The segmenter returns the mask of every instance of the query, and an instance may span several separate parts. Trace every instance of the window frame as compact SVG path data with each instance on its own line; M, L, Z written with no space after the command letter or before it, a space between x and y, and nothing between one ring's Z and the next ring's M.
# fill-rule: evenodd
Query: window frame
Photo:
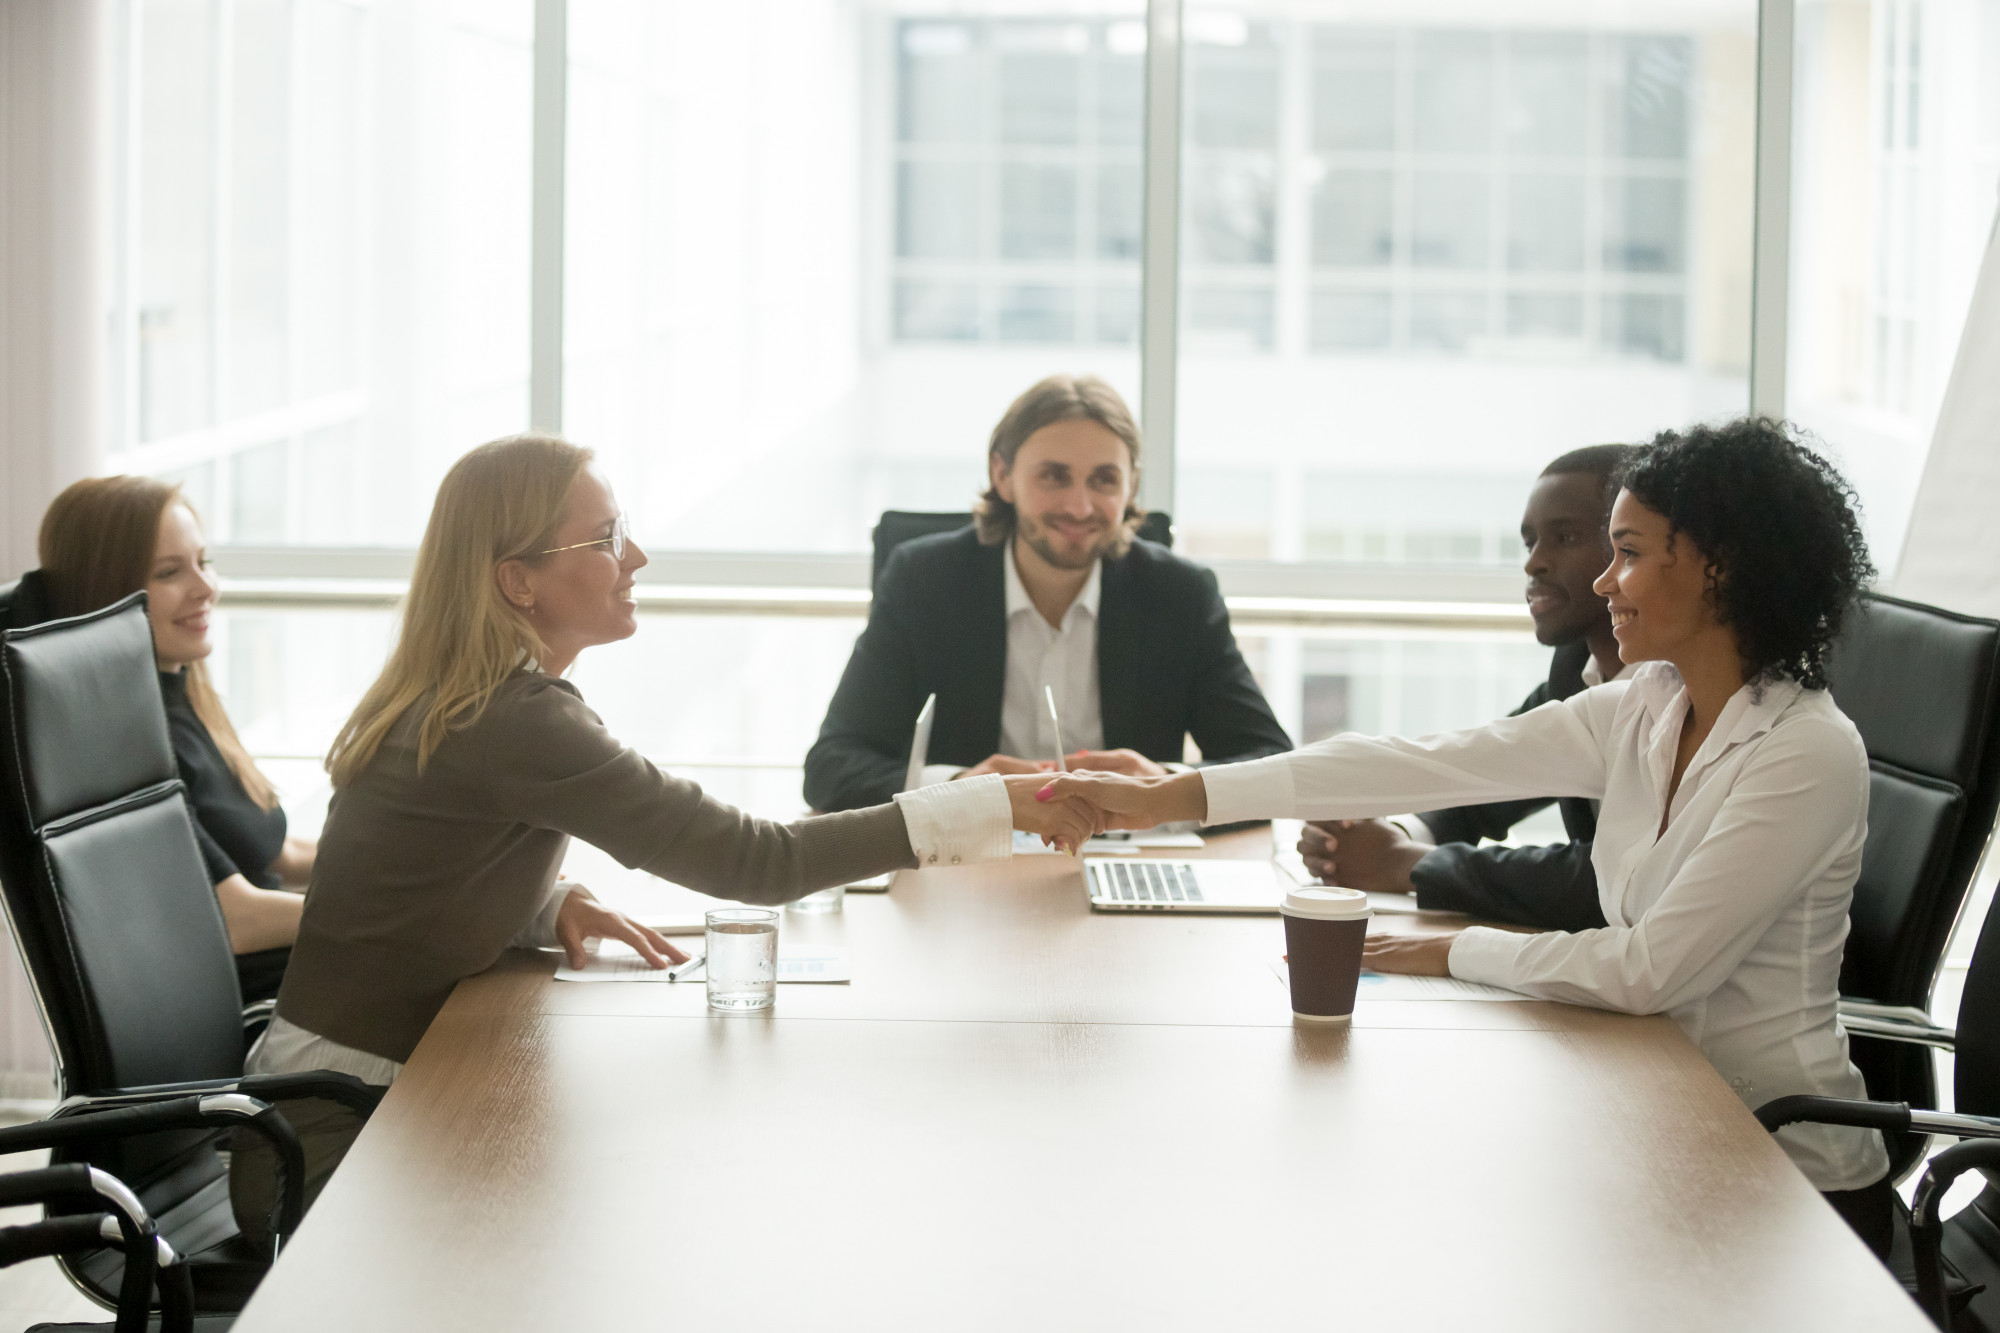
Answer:
M1186 220L1180 186L1186 150L1182 119L1185 84L1184 0L1147 0L1141 137L1140 416L1149 451L1140 498L1148 507L1173 512L1176 480L1175 414L1182 299L1181 232ZM145 443L137 438L138 308L133 291L135 219L139 0L126 0L122 50L126 150L118 184L125 202L114 353L117 408L112 417L119 464L130 469L162 472L214 459L218 510L228 509L229 459L256 445L281 440L293 456L289 489L302 490L304 437L358 418L367 409L366 387L291 402L282 409ZM1793 0L1759 0L1752 262L1750 408L1774 416L1784 415L1790 230ZM530 267L529 394L532 429L562 430L563 258L568 0L534 0ZM1225 591L1234 602L1321 603L1336 620L1361 603L1424 603L1492 611L1519 606L1519 576L1510 569L1358 565L1328 561L1215 560ZM783 591L804 588L867 589L865 555L689 552L659 552L642 578L650 585ZM409 549L252 545L225 538L217 546L221 571L246 591L282 584L304 598L310 582L356 585L408 565ZM219 385L225 348L223 284L212 317L210 381ZM229 0L217 0L215 44L218 79L227 79ZM209 257L218 275L228 260L218 239ZM371 17L368 0L332 0ZM226 173L218 172L217 207L226 207ZM299 41L298 4L293 0L293 41ZM882 278L902 268L892 256ZM870 321L893 322L885 309ZM889 158L903 158L898 138Z

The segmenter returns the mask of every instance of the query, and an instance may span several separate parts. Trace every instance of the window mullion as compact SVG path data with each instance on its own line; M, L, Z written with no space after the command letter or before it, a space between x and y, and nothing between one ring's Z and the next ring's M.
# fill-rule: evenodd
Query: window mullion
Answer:
M1175 440L1179 282L1180 177L1182 161L1181 103L1183 79L1182 0L1149 0L1147 16L1143 173L1141 352L1141 421L1145 433L1147 454L1140 499L1147 508L1172 512L1175 498Z

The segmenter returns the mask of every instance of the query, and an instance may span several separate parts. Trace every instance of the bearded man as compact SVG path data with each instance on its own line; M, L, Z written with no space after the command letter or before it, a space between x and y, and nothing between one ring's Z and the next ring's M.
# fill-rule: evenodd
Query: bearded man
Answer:
M1136 505L1141 441L1132 415L1116 392L1095 377L1058 376L1037 383L1012 404L993 431L989 447L989 487L964 530L909 540L895 549L877 581L870 613L805 765L804 794L815 810L836 811L882 803L903 786L916 718L928 694L938 696L924 783L983 773L1019 773L1053 769L1058 743L1043 691L1054 693L1069 766L1155 776L1182 760L1190 736L1205 762L1234 762L1292 748L1236 645L1214 573L1134 535L1144 512Z

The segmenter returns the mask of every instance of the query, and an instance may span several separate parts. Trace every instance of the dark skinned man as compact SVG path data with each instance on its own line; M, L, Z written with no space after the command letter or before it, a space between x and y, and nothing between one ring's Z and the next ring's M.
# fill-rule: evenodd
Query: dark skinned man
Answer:
M1553 803L1548 799L1463 807L1392 820L1331 821L1308 824L1298 847L1308 869L1326 883L1370 890L1414 893L1420 908L1461 912L1485 920L1570 931L1603 927L1590 851L1596 822L1595 802L1567 797L1559 803L1569 842L1545 847L1481 846L1481 841L1502 839L1516 823ZM1611 561L1605 528L1615 473L1630 451L1625 445L1601 445L1571 451L1548 465L1532 489L1522 522L1528 605L1538 641L1554 648L1549 679L1531 692L1517 714L1616 678L1624 671L1605 601L1590 588Z

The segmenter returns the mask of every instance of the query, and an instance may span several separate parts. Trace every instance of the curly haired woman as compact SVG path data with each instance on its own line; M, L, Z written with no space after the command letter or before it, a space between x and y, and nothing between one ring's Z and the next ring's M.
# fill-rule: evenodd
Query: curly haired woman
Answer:
M1856 596L1873 574L1846 481L1776 421L1751 419L1659 435L1626 469L1609 523L1613 560L1595 587L1608 601L1623 660L1643 665L1630 677L1480 728L1419 739L1343 735L1279 756L1150 780L1089 773L1056 779L1045 792L1090 800L1113 826L1141 827L1184 817L1216 823L1267 817L1353 818L1551 793L1602 800L1593 857L1606 928L1524 935L1480 926L1440 935L1372 937L1366 960L1376 970L1451 976L1579 1005L1674 1018L1748 1106L1792 1093L1866 1097L1838 1016L1838 974L1867 827L1868 766L1860 736L1826 691L1826 654ZM1799 1125L1778 1135L1791 1159L1872 1247L1886 1252L1892 1211L1885 1150L1874 1130Z

